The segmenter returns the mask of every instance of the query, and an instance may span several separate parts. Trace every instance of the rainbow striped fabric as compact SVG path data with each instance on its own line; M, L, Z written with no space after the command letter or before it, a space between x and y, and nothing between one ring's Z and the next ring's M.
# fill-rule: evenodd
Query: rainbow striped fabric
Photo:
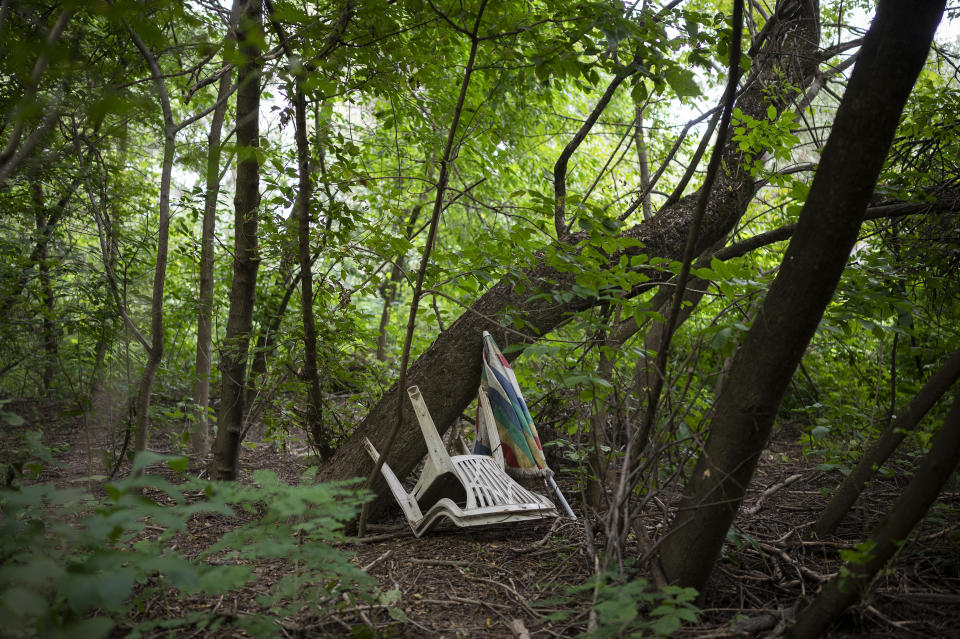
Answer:
M490 334L483 331L483 366L480 393L486 393L494 418L501 442L506 467L530 471L548 471L541 444L535 425L524 400L514 372ZM491 454L489 437L483 428L478 428L474 454ZM479 406L477 424L481 424Z

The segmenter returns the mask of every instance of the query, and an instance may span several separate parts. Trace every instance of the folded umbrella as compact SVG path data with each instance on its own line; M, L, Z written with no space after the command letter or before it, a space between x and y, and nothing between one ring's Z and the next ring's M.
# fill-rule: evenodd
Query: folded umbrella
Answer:
M482 336L483 346L483 363L474 454L496 454L496 439L498 439L506 468L515 477L544 477L557 494L568 516L576 518L560 491L545 460L540 439L512 368L501 352L489 332L484 331ZM490 414L493 419L493 424L488 423ZM494 436L493 429L499 437Z

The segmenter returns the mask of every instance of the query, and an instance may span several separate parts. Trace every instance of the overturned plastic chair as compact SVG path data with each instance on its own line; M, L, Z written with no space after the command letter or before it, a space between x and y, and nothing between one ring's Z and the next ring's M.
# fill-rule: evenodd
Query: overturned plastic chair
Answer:
M399 480L385 462L382 467L382 473L393 495L401 507L415 535L419 537L445 517L460 527L468 527L557 517L558 513L550 500L523 487L506 474L494 458L486 455L460 455L452 457L448 454L417 386L410 386L408 393L423 434L427 449L427 455L423 471L412 492L407 493ZM365 438L366 449L376 464L380 455L371 442Z

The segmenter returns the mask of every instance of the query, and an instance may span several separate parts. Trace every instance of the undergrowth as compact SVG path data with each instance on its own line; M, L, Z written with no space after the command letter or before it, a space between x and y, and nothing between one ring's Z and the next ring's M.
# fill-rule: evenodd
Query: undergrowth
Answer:
M342 524L354 516L365 497L349 484L315 483L312 472L291 487L266 470L254 473L254 485L184 479L176 484L150 470L160 466L180 474L186 470L187 459L146 452L136 456L130 477L114 482L102 477L83 478L82 483L96 489L62 488L50 483L17 482L0 491L0 626L9 637L102 637L114 630L134 638L151 629L190 626L211 631L228 622L255 636L277 633L279 620L320 622L328 614L364 603L387 608L396 619L402 612L388 607L397 593L380 591L375 580L354 565L349 554L331 545L343 538ZM240 590L255 581L257 563L282 560L287 566L284 577L259 599L259 613L238 616L168 605L163 608L177 612L158 617L153 609L150 621L134 621L153 599L185 602L193 595L217 595ZM237 517L237 510L255 514L252 519L231 531L197 556L175 551L174 537L187 533L192 520L209 516ZM36 451L40 436L30 435L25 447ZM55 463L50 455L41 453L42 462Z

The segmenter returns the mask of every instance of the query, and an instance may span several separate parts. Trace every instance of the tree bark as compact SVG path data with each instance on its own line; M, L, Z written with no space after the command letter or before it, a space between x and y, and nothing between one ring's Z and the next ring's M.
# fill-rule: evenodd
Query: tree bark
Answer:
M517 289L512 278L504 278L488 290L429 347L409 369L407 383L418 385L441 434L452 424L475 397L479 383L481 360L481 332L488 329L500 345L527 344L560 325L571 315L597 305L598 299L577 297L566 302L530 297L530 290L571 291L577 274L559 272L542 262L526 272L526 292ZM797 86L801 91L814 77L818 36L816 4L811 0L789 5L796 10L777 17L773 35L760 50L738 104L745 113L764 119L769 104L780 112L788 105ZM728 142L724 149L724 166L712 188L696 252L702 252L727 234L739 220L756 190L736 142ZM344 479L367 474L372 466L363 445L364 436L379 442L387 439L401 394L395 384L375 405L322 474L323 479ZM644 246L628 253L680 260L698 193L693 193L671 206L662 208L657 215L625 232L626 236L639 240ZM406 476L426 453L412 410L404 404L404 426L387 461L398 476ZM384 483L379 481L373 488L380 497L371 512L376 512L389 504ZM523 338L500 323L507 313L528 332ZM572 245L585 237L580 234L567 237ZM619 261L619 254L611 256L612 265ZM518 351L507 356L512 360Z
M471 45L461 84L458 98L439 165L439 172L433 209L429 227L416 277L410 307L399 371L399 377L396 387L402 389L410 388L406 382L411 344L416 326L416 318L426 272L432 249L435 245L440 216L444 208L443 204L451 166L455 160L454 147L459 124L466 100L468 88L473 74L480 42L478 35L487 1L481 0L470 36ZM380 472L391 451L404 423L405 403L395 407L393 423L386 440L378 440L377 445L382 453L368 475L364 488L370 490L376 482L383 482ZM370 502L364 502L358 522L358 534L363 537L371 508Z
M164 139L158 211L159 219L158 224L157 249L151 305L151 341L147 349L148 357L139 383L136 404L134 451L139 452L145 450L148 442L149 412L154 378L162 360L164 349L163 301L167 260L170 216L170 194L176 131L164 76L154 55L136 32L128 26L132 39L151 69L152 77L158 91L163 117L163 133Z
M392 306L397 296L400 282L403 280L405 260L405 254L397 255L396 261L392 267L389 279L381 285L380 289L383 305L378 331L376 358L380 361L386 361L386 352L387 330ZM413 238L414 227L422 209L423 204L417 204L412 209L404 230L405 238L409 241Z
M314 447L322 459L328 459L332 452L328 435L324 432L323 419L323 408L316 352L316 329L313 308L313 278L310 245L310 205L312 197L312 179L310 173L309 150L306 127L306 98L297 78L294 97L295 119L295 135L299 180L299 189L295 205L298 227L298 243L300 268L302 321L304 333L304 376L308 383L307 429Z
M635 108L636 125L634 133L638 156L638 160L641 178L640 183L640 188L644 194L642 197L642 211L644 220L649 219L652 215L652 211L651 196L648 189L650 179L647 146L644 138L643 121L643 107L638 104Z
M901 547L913 529L926 513L960 462L960 390L957 390L952 408L917 472L890 512L871 534L866 544L868 548L858 559L847 563L844 570L825 585L815 600L799 614L796 622L784 635L789 639L810 639L823 636L840 614L861 597L879 571Z
M236 108L238 156L237 181L234 201L235 217L234 264L227 327L221 355L221 404L218 416L218 430L214 444L214 457L209 468L212 479L236 480L240 444L243 431L245 383L257 274L259 266L258 242L259 174L259 126L260 82L262 62L256 41L262 41L262 14L259 1L246 1L241 11L238 32L239 48L244 60L238 71L238 91Z
M217 207L220 185L221 136L228 103L226 98L231 87L232 71L224 71L220 79L217 96L217 105L212 115L208 137L208 151L205 182L206 186L202 227L199 275L197 338L194 391L194 419L191 440L193 453L198 457L205 457L209 451L210 421L208 417L210 386L213 300L214 278L214 245ZM239 0L234 0L228 29L234 31L239 8Z
M53 379L58 358L58 344L54 319L54 307L55 301L51 278L48 248L52 231L48 228L55 218L53 213L48 215L45 207L43 190L38 178L32 181L31 190L34 203L35 225L37 236L35 252L39 273L42 322L42 330L41 334L44 356L42 371L41 395L48 396L52 389Z
M833 532L854 503L866 484L902 442L908 433L915 429L923 417L948 390L960 376L960 348L952 354L938 371L933 375L904 409L887 427L881 435L864 454L853 471L845 478L828 504L821 513L814 528L817 535L823 536Z
M735 355L730 374L714 405L708 441L686 486L678 513L661 547L660 562L670 582L703 590L763 450L784 392L835 290L854 242L905 103L928 52L944 4L943 0L918 3L881 2L838 112L795 233L778 274L751 329Z

